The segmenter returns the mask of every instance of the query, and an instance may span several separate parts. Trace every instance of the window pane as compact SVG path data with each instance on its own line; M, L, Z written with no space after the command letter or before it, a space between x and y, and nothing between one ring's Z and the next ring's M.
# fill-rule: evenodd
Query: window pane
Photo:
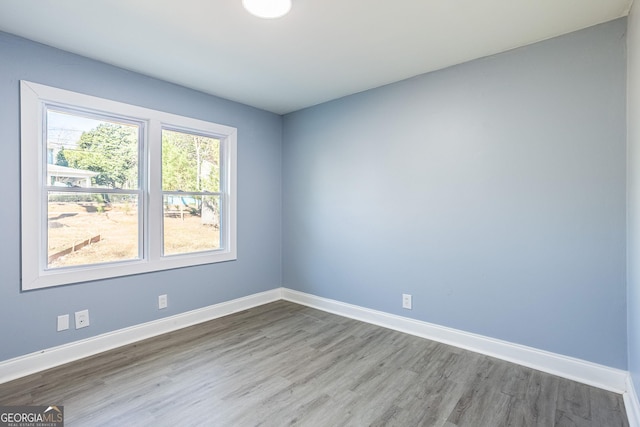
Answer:
M162 134L162 183L164 191L220 192L220 141L216 138L163 129Z
M48 268L55 268L67 266L94 264L108 262L138 259L139 255L138 240L138 195L48 192L48 215L47 226L48 248Z
M172 255L220 249L220 200L219 196L182 195L176 193L164 196L164 219L163 223L164 235L164 244L163 251L164 255Z
M128 123L117 122L107 118L103 119L85 116L79 113L47 109L47 178L46 185L60 187L111 188L128 189L138 189L138 176L139 126Z

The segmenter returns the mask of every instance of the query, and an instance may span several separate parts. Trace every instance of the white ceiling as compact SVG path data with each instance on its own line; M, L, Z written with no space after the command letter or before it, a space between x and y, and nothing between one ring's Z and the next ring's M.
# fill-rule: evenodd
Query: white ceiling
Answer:
M277 20L262 20L246 13L238 0L0 0L0 30L144 74L277 113L282 114L413 76L532 43L627 15L633 0L294 0L290 14Z

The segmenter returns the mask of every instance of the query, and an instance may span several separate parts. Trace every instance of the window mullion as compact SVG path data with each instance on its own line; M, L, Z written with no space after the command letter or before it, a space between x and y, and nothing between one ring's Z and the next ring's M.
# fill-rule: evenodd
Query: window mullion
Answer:
M146 212L146 232L145 247L148 248L147 254L149 260L157 260L161 259L163 207L162 184L162 130L160 121L156 120L150 120L147 135L147 152L145 156L147 163L148 172L145 177L147 182L145 186L147 195L148 202Z

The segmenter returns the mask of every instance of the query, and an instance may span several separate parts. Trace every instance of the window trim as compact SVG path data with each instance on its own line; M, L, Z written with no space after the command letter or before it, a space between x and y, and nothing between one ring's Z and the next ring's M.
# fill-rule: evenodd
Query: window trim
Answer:
M21 109L21 173L22 291L191 266L236 260L237 256L237 129L232 127L52 87L26 81L20 81ZM124 117L144 124L140 162L145 164L140 167L143 201L142 224L141 259L53 269L47 269L42 257L46 231L41 213L46 211L46 202L43 198L43 163L46 159L44 108L46 104L62 105L99 114ZM221 240L224 246L221 250L162 256L162 239L163 205L161 171L162 167L161 134L162 128L180 128L213 136L221 140L221 191L223 199L221 217Z

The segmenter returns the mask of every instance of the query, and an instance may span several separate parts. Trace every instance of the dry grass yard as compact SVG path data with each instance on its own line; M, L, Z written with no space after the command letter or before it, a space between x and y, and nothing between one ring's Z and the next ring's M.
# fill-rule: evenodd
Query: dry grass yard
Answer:
M98 203L50 203L48 219L48 253L49 257L88 239L100 236L100 241L84 247L76 251L51 261L49 267L58 267L99 263L122 260L135 259L138 254L138 219L136 207L122 204L112 204L100 212ZM165 235L165 254L174 254L215 249L219 247L219 228L201 224L200 217L185 212L184 217L178 214L166 215L164 219Z

